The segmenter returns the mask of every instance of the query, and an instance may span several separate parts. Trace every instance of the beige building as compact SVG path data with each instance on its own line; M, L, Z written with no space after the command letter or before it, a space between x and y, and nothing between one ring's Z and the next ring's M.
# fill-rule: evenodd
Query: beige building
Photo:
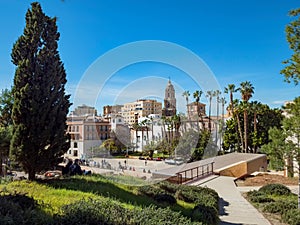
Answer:
M189 103L187 108L188 112L187 111L188 115L188 118L194 119L198 117L198 110L200 114L204 117L206 117L206 108L205 110L206 105L202 103L198 102L199 103L195 102L191 102L193 103Z
M103 116L108 116L118 114L121 112L123 105L107 105L103 107Z
M67 125L68 127L67 132L71 135L71 140L70 147L66 155L67 156L77 157L82 158L88 157L93 155L93 148L101 145L103 141L109 138L110 134L110 122L102 117L96 116L80 116L72 115L67 118Z
M83 104L82 106L78 106L75 110L71 112L71 115L82 116L95 115L96 117L97 113L97 109L96 111L95 107L88 106Z
M127 103L122 107L121 114L124 119L124 123L131 125L138 122L138 119L142 117L146 117L151 114L156 114L161 115L162 113L162 103L156 101L156 100L145 99L141 99L131 103Z

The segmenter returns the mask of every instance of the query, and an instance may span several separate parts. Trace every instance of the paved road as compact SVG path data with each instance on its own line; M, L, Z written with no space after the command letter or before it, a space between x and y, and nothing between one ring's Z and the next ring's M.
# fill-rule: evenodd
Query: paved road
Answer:
M202 180L193 182L191 185L201 186L205 186L209 188L213 189L219 194L220 200L219 204L220 212L219 210L220 220L221 220L220 225L272 225L268 220L264 218L262 214L243 197L234 182L235 178L231 177L220 176L216 176L204 181Z

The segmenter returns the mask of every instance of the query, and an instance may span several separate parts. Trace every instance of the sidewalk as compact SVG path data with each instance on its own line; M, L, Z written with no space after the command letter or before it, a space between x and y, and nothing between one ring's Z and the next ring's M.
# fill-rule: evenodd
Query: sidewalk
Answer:
M231 177L220 176L218 177L213 177L209 180L210 179L196 181L190 184L191 185L207 187L213 189L218 193L220 198L219 205L219 217L221 221L219 225L272 225L268 220L264 218L262 214L243 197L234 182L235 178Z

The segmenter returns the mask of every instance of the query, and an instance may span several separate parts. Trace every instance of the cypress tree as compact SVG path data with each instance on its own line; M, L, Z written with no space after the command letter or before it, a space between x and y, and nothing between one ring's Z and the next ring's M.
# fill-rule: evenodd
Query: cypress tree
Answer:
M60 35L57 29L56 18L51 18L44 14L39 3L34 2L28 10L26 14L26 25L23 33L14 44L11 55L12 61L16 66L14 81L13 92L14 101L12 113L13 127L13 134L10 147L12 157L19 162L22 167L28 174L29 180L35 180L35 173L51 168L61 162L63 154L69 149L69 138L66 132L67 127L66 120L70 104L69 100L70 96L65 94L66 73L58 51L58 42Z

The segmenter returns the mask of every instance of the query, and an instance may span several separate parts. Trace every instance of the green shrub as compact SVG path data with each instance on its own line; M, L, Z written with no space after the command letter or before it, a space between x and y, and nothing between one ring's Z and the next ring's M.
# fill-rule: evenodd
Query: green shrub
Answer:
M290 225L299 225L300 223L300 210L298 209L291 209L286 211L285 211L282 216L282 218L283 222L288 223Z
M201 204L199 204L194 207L191 217L193 221L198 221L208 225L217 225L219 222L218 211L213 207Z
M291 190L287 187L281 184L276 184L276 183L274 184L268 184L260 188L258 191L269 195L289 195L291 194Z
M77 202L69 205L63 208L63 216L57 217L57 224L71 225L75 224L92 225L100 224L111 225L157 225L161 224L168 225L180 224L185 225L201 225L201 223L193 222L189 219L183 216L178 212L174 212L168 208L159 208L152 206L146 207L142 209L135 208L131 209L127 209L119 204L106 200L103 201L90 199L86 201L82 200Z
M165 181L161 182L157 184L159 188L163 189L164 190L169 193L174 194L175 194L177 190L179 187L179 185L171 183L171 182L170 182Z
M194 193L191 191L179 189L175 194L175 198L189 203L192 203L196 201L196 197Z
M218 209L218 200L219 198L217 193L213 190L206 188L199 187L193 186L181 186L177 191L175 194L175 198L190 203L195 203L201 205L203 205L215 208L217 211Z
M132 213L130 223L125 223L127 224L142 225L162 225L160 224L167 225L180 225L200 225L203 223L199 222L193 222L189 219L183 216L178 212L174 212L169 208L158 208L154 206L149 206L151 207L146 207L141 210L136 210L132 211Z
M159 187L152 185L144 185L146 186L142 186L138 188L138 193L142 195L145 195L150 197L154 197L154 196L159 194L166 193L163 190L159 189Z
M126 218L126 211L123 207L118 204L107 201L109 200L103 201L89 199L88 201L82 200L69 205L63 206L63 216L56 218L57 224L71 225L76 224L83 224L90 225L105 224L109 225L110 224L119 225L123 224L122 220Z
M247 196L251 202L261 203L274 202L274 200L262 192L256 191L258 190L254 190L249 192L248 191Z
M157 194L153 196L155 197L153 197L156 202L161 203L166 203L172 205L176 203L176 201L175 197L171 195L166 193L161 193L163 194Z
M272 202L268 203L263 206L263 211L265 212L274 213L278 213L282 215L284 212L292 209L296 209L297 207L297 203L296 201L286 200L278 200L280 201Z
M7 194L2 193L0 197L0 224L3 225L28 225L32 224L41 225L49 224L52 222L52 218L46 215L38 208L38 204L36 202L33 198L26 196L22 194Z

